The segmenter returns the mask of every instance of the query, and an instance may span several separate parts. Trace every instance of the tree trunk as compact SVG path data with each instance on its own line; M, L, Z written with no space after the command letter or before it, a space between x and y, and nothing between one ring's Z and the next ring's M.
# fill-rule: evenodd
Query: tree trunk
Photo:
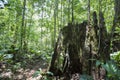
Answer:
M25 33L24 35L25 29L24 31L25 23L25 12L26 8L25 10L26 2L26 0L24 0L23 5L23 9L22 20L21 31L21 35L20 48L20 53L24 52L23 51L24 40L25 38L24 39L25 35L24 37Z
M68 55L67 58L68 61L67 62L65 60L67 59L65 58L64 58L63 65L61 68L68 66L67 67L67 69L62 69L61 72L73 74L74 73L78 73L82 74L82 67L81 62L82 58L81 60L80 55L82 55L84 45L86 36L86 28L87 22L84 22L80 24L67 24L69 25L65 27L60 31L62 32L62 36L60 36L58 37L58 41L56 43L55 50L54 48L54 53L52 57L51 64L49 71L53 72L56 76L56 72L59 73L56 71L60 71L55 69L57 69L56 66L56 65L60 64L58 62L59 54L63 53L63 55ZM67 64L69 63L69 65L66 65ZM63 39L62 37L63 35ZM65 62L66 62L65 64L64 62Z

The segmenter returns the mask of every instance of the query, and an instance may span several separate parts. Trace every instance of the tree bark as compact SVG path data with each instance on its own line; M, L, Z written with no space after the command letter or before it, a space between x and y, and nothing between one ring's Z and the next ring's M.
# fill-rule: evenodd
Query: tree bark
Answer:
M67 26L62 29L61 28L62 36L59 36L55 47L53 57L52 55L51 65L49 69L49 71L53 72L55 74L59 72L56 72L60 70L56 68L57 67L55 66L59 64L57 60L58 60L57 58L61 57L58 55L62 52L59 50L63 49L62 54L65 55L69 55L68 58L69 58L68 63L71 63L68 65L67 66L67 69L64 69L64 73L70 73L68 74L78 73L82 74L82 67L80 55L83 53L80 53L85 51L83 51L84 47L83 49L85 43L86 33L86 28L87 22L84 22L80 24L71 24L71 23ZM62 46L60 46L60 42L62 41ZM64 65L62 65L64 66L60 68L66 67L65 65ZM60 37L64 36L63 37L63 38ZM66 60L65 57L64 60ZM63 73L63 68L62 71ZM64 64L64 61L63 63Z
M26 4L26 0L24 0L23 5L23 9L22 20L21 31L21 35L20 48L20 53L24 52L23 51L23 47L24 43L23 45L24 41L23 43L24 39L25 35L24 37L25 33L24 35L25 30L24 32L25 20L25 13L26 7L25 9Z

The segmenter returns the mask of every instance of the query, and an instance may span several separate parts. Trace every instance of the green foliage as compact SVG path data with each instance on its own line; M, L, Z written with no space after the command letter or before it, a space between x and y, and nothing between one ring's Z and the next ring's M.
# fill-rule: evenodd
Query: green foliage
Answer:
M6 53L9 51L6 49L2 49L4 50L0 50L0 61L8 61L13 58L13 54Z
M93 80L93 78L91 76L87 75L81 75L80 78L80 80Z
M120 74L120 70L116 64L116 63L112 61L108 61L105 65L102 66L107 70L108 74L107 75L109 79L119 80L120 79L120 75L118 74Z
M98 60L97 59L96 64L97 68L99 65L104 64Z
M21 63L19 61L17 64L16 62L14 66L13 64L13 69L16 70L21 68Z
M49 46L49 48L52 48L54 43L54 39L53 37L55 33L54 32L54 13L54 9L56 9L56 34L58 33L60 29L68 23L68 16L70 16L70 23L71 21L71 6L72 6L71 2L62 0L27 0L26 8L25 21L26 26L25 27L25 35L24 33L25 38L24 41L26 42L28 50L34 50L35 53L39 51L40 51L40 55L43 51L44 54L46 49L46 54L47 52L46 47ZM6 9L0 10L0 16L1 20L0 21L0 34L1 32L0 39L0 48L5 48L10 45L15 43L16 47L20 48L21 33L23 33L23 31L21 32L22 17L23 5L23 1L19 0L9 0L9 4L11 4L5 8ZM82 21L87 19L87 1L85 0L74 0L74 17L75 22L82 22ZM114 14L113 8L114 6L113 0L109 1L102 1L102 6L104 10L105 8L105 17L107 22L105 27L110 28L112 24L111 24L113 20L113 15L112 17L110 16ZM98 8L99 1L91 0L91 15L93 11L99 11ZM70 9L70 13L68 13L68 9ZM112 8L112 13L111 11ZM106 6L107 4L107 8ZM108 30L110 30L109 28Z
M119 80L120 78L120 74L119 76L120 72L120 67L119 69L115 62L111 60L112 61L108 61L104 64L103 62L98 61L96 62L96 66L97 66L101 65L107 72L107 78L110 80Z
M49 72L46 72L46 73L42 71L41 67L40 69L33 74L33 77L39 77L37 76L42 75L42 79L47 80L53 80L53 79L46 75L50 75L53 76L53 73Z
M120 51L112 53L111 54L111 59L112 59L116 62L119 67L120 67Z
M40 57L44 60L48 62L50 62L53 51L54 50L46 48L46 50L41 50L39 56L40 54Z
M40 71L36 71L33 75L33 77L38 77L38 76L41 72Z

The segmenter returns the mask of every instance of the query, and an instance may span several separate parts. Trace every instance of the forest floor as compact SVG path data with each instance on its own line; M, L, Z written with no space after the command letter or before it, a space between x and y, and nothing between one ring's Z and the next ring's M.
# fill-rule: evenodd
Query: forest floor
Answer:
M44 60L36 60L32 62L27 62L26 67L22 68L22 67L19 68L14 70L14 73L13 71L10 67L9 69L9 65L6 69L6 66L5 69L3 69L0 73L0 80L3 79L1 80L42 80L41 77L42 79L42 75L39 73L37 75L37 72L42 72L43 72L43 73L47 71L48 67L48 63Z
M49 80L47 79L48 77L46 75L47 72L49 67L49 62L46 61L42 59L36 59L32 60L32 62L27 60L26 60L27 62L24 67L15 68L14 65L9 65L8 67L8 65L3 68L5 69L0 70L0 80ZM80 75L78 74L73 74L71 78L71 80L76 80L80 79ZM94 78L94 80L100 80L102 79L98 79L95 75L97 75L97 74L93 72L93 74L92 74ZM51 80L56 80L56 77L54 76L49 78L51 78ZM63 77L59 80L65 80L67 79L63 79L65 78ZM77 78L73 76L77 76L78 78L79 79L75 79L73 78ZM101 71L104 72L106 71ZM23 61L25 61L24 59ZM22 63L21 65L23 65ZM82 78L81 80L83 80Z

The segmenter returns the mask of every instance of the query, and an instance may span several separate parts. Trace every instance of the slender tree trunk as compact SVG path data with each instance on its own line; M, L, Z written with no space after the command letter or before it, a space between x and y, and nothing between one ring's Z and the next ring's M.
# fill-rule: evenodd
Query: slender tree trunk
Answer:
M72 0L72 24L74 21L74 0Z
M57 21L57 17L58 5L58 0L55 0L55 4L54 13L54 45L55 47L56 39L56 31Z
M26 7L25 9L26 4L26 0L24 0L23 5L23 9L22 20L21 31L21 35L20 48L20 53L24 52L23 51L23 47L24 43L23 45L24 38L23 38L25 34L24 33L25 20L25 13Z
M68 0L68 24L70 21L70 4L71 0Z

